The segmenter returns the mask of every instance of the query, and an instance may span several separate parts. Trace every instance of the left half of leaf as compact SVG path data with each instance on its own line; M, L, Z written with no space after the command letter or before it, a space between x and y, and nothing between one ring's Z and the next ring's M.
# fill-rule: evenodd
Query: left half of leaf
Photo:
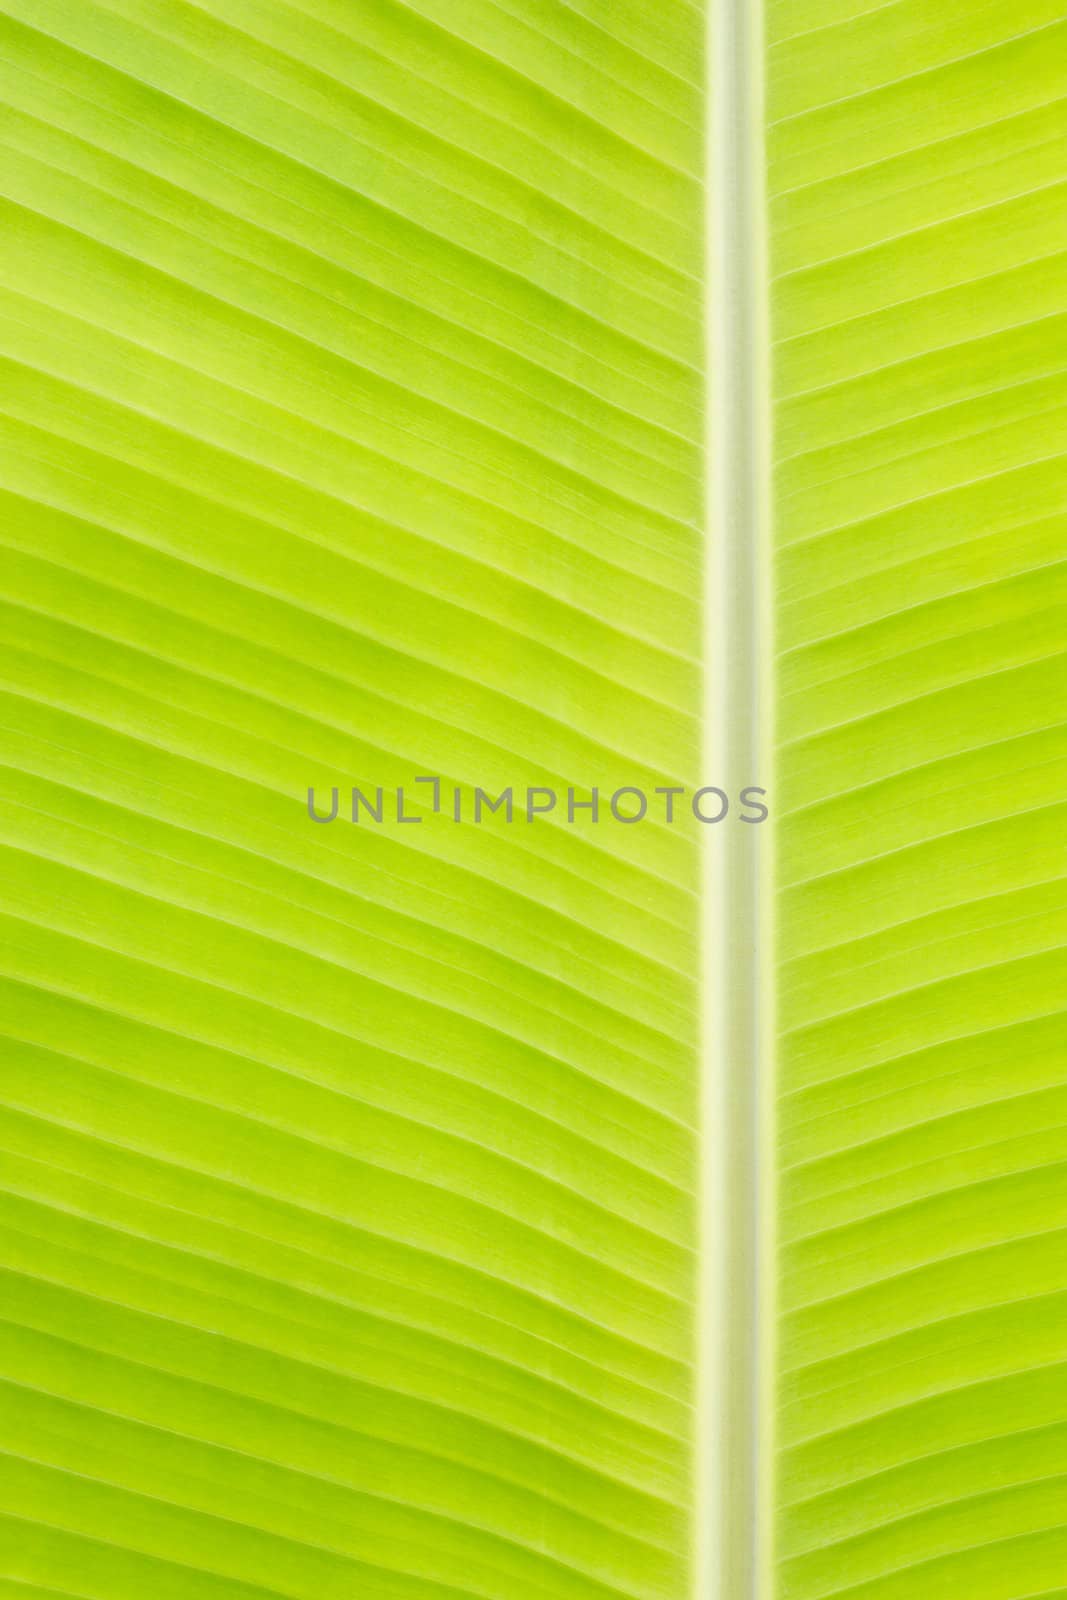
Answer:
M0 1597L351 1600L674 1600L686 1590L691 1524L696 1074L696 872L692 837L657 823L611 828L563 815L455 823L452 794L693 782L699 746L701 334L701 22L698 8L552 0L0 0L0 611L0 1267ZM388 797L384 822L346 820L351 788ZM337 821L316 826L306 812L307 789L341 795ZM399 824L390 808L398 784L417 823Z

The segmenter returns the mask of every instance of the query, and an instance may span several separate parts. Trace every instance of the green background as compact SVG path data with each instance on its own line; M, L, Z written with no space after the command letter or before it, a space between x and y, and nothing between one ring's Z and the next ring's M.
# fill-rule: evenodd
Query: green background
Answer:
M0 0L0 1009L0 1597L72 1600L683 1600L693 1581L696 1447L716 1453L694 1404L709 1353L698 1326L701 969L698 829L541 823L458 827L409 786L421 825L310 824L304 796L442 774L450 788L715 782L715 750L703 731L706 15L681 0ZM770 451L774 629L758 671L772 691L775 925L756 974L780 1025L759 1164L777 1185L759 1344L770 1366L762 1441L777 1463L759 1535L770 1600L1057 1600L1067 1594L1067 897L1064 847L1067 547L1067 23L1062 0L767 0L764 62Z
M779 1155L777 1589L791 1600L1002 1600L1067 1594L1067 960L1067 727L1067 431L1067 15L1061 3L898 0L872 9L848 0L806 0L768 6L768 180L771 222L779 749Z
M456 0L266 0L6 0L0 8L0 189L7 240L0 275L2 507L2 1078L1 1567L9 1585L104 1600L153 1596L541 1600L680 1595L687 1582L691 1490L697 898L693 831L563 823L311 825L306 789L407 784L409 809L430 804L420 773L467 786L692 782L699 738L702 372L702 16Z

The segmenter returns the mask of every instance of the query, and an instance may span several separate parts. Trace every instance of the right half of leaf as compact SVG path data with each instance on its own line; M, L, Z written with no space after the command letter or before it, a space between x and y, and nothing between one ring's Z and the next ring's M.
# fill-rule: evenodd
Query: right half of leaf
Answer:
M779 959L776 1595L800 1600L1014 1600L1067 1594L1067 849L1067 525L1067 13L1062 0L894 0L770 0L766 77L772 273L779 848L777 909Z

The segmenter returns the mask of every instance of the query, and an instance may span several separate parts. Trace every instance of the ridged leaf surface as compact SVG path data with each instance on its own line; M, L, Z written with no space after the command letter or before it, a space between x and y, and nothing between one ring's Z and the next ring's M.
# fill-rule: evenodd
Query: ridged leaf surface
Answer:
M1067 19L1059 2L862 5L829 0L771 4L768 13L768 162L771 222L779 764L779 1387L775 1590L786 1600L1012 1600L1067 1592L1067 1140L1065 804L1067 679L1065 402L1067 398Z
M0 1191L0 1600L683 1600L705 1517L696 1469L721 1453L707 1406L714 1328L700 1322L701 1258L702 1079L720 1070L706 1008L714 966L696 826L567 819L565 793L717 782L701 665L730 608L703 594L718 440L705 441L705 341L718 281L705 279L705 118L730 55L705 50L740 0L212 0L0 0ZM747 1196L775 1193L753 1345L770 1368L751 1422L772 1483L755 1536L773 1600L1057 1600L1067 1592L1067 1048L1065 424L1067 417L1067 23L1062 0L767 0L759 74L736 96L766 154L766 265L752 252L766 428L772 621L748 676L768 691L774 843L773 924L751 956L750 993L776 1021ZM472 822L474 791L510 788L517 815ZM349 821L351 789L384 794L384 821ZM527 786L556 790L556 812L525 821Z
M696 1055L694 841L660 824L606 828L555 817L467 825L473 789L692 782L699 734L703 20L696 9L384 0L5 0L0 10L2 638L2 1110L0 1485L3 1588L109 1600L276 1595L302 1600L602 1600L679 1595L687 1583L691 1493ZM390 794L383 824L346 821L351 786ZM323 811L339 786L340 817L320 826L305 811L309 785ZM418 823L396 822L395 786Z

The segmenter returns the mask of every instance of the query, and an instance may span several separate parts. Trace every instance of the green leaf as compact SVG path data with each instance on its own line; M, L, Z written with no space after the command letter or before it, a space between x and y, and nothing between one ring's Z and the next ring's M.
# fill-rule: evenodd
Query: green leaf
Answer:
M565 815L457 827L450 808L458 784L468 824L474 789L694 783L698 769L702 461L701 17L600 19L463 4L5 0L0 19L0 198L10 242L0 273L3 480L2 1081L1 1569L13 1587L113 1600L163 1595L577 1600L675 1594L685 1585L691 1489L697 989L694 830L569 825ZM383 823L345 821L352 787L391 795ZM336 824L311 823L306 794L346 794ZM417 777L440 776L442 813ZM395 788L419 822L396 821Z
M660 0L0 0L0 1007L0 1600L684 1600L1052 1600L1067 1593L1067 1210L1064 419L1067 408L1066 24L1061 0L765 0ZM674 787L683 801L626 826L608 797ZM694 820L691 793L721 783L734 804L720 827ZM739 826L737 790L769 788L771 823ZM476 790L516 807L475 820ZM528 790L559 796L542 816L525 812Z
M1062 7L1045 3L928 6L904 0L882 7L802 2L768 6L767 139L772 278L777 660L779 1151L773 1593L796 1600L1008 1599L1065 1592L1064 1481L1067 1414L1065 1051L1064 715L1067 656L1063 447L1067 368L1064 181L1065 31Z

